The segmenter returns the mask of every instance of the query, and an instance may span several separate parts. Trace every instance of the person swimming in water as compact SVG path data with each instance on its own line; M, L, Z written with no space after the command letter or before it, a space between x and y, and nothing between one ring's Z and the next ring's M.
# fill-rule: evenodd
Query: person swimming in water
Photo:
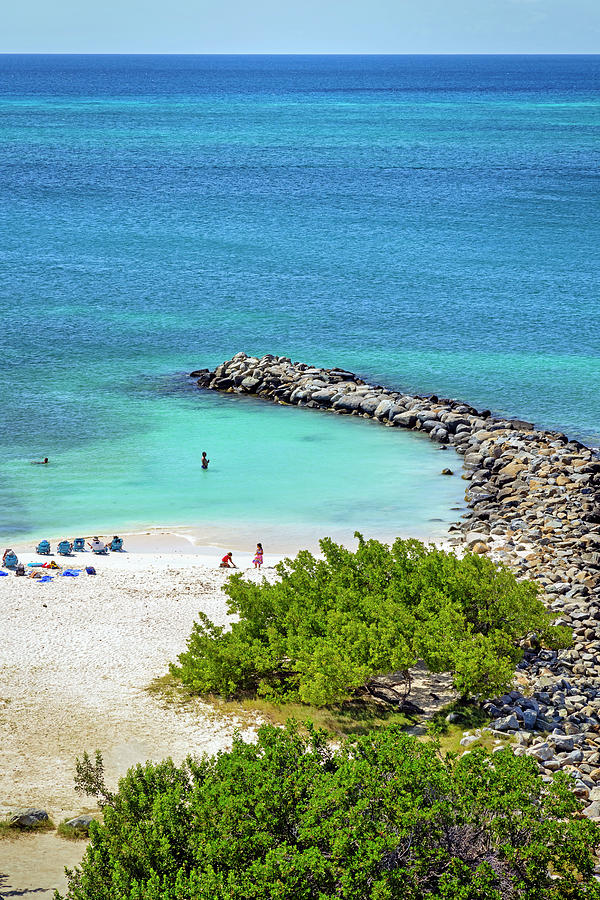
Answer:
M32 462L31 464L35 464L42 465L48 464L49 461L47 457L40 461L37 460Z
M201 462L201 466L203 470L207 470L210 460L208 459L205 451L202 452Z

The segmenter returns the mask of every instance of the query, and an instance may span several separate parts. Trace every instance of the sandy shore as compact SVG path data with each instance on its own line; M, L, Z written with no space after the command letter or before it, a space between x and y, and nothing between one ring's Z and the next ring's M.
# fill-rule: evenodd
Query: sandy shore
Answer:
M43 805L58 819L86 804L73 790L74 756L100 748L104 755L108 779L112 784L135 762L171 756L178 761L189 753L213 752L229 745L235 723L218 721L208 706L193 713L172 710L145 690L151 681L167 672L168 664L183 650L199 609L219 623L226 622L226 599L221 589L229 574L216 568L223 552L220 548L194 548L186 539L173 535L134 536L126 540L127 552L103 557L81 552L70 559L54 557L59 563L80 566L93 561L97 576L59 577L45 584L12 575L0 578L0 614L3 624L3 639L0 645L0 815L22 805ZM18 556L27 563L41 558L15 545ZM236 559L241 568L252 565L250 554ZM253 568L248 570L250 577L260 577ZM278 558L266 556L267 566Z
M3 625L0 646L0 816L22 806L42 806L56 823L94 807L94 800L75 793L73 780L75 757L99 749L103 752L108 783L114 785L132 764L171 757L179 762L188 754L210 753L229 747L236 726L247 738L255 731L246 724L216 715L213 709L200 703L192 709L171 707L146 689L152 680L168 672L168 665L184 648L199 609L221 624L226 621L226 598L221 589L229 574L218 567L224 548L194 545L190 536L153 532L125 537L126 552L100 556L85 551L68 558L53 556L60 565L76 568L93 562L97 576L57 577L44 584L12 574L0 578L0 619ZM78 863L84 847L47 834L0 841L0 896L51 896L53 888L65 888L63 868ZM26 544L13 546L22 562L44 561ZM252 578L257 578L250 553L233 555L236 562ZM268 578L280 557L266 554L264 573Z

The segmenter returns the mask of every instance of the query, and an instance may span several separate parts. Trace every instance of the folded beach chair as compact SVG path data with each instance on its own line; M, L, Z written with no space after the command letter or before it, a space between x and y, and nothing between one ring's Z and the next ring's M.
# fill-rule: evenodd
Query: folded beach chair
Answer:
M77 552L85 550L85 539L79 537L74 539L73 544L73 551L77 551Z
M111 551L121 551L123 547L123 539L116 537L112 539L109 545L108 545Z
M70 555L72 550L72 546L70 541L66 540L59 541L57 548L57 552L61 555Z
M49 555L51 551L50 545L49 541L44 539L40 541L36 548L36 552L41 555Z
M18 559L15 553L11 550L4 555L3 564L6 568L11 569L15 569L18 564Z

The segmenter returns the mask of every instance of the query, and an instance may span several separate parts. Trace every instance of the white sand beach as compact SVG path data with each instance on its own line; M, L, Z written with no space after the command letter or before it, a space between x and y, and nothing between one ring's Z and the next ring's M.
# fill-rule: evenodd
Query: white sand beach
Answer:
M53 556L62 566L95 565L97 576L58 577L42 585L33 579L10 575L0 578L0 613L3 625L0 649L0 814L25 805L43 805L56 819L85 805L73 786L74 758L85 750L102 749L109 783L113 784L133 763L170 756L179 761L189 753L213 752L228 746L236 723L220 721L208 706L195 714L170 708L145 690L153 679L166 673L169 665L185 647L194 620L201 609L218 623L226 621L226 598L221 589L229 574L217 568L224 551L218 548L195 548L184 538L165 534L126 537L126 552L100 556L85 552L68 558ZM261 577L251 565L250 553L233 558L252 577ZM14 546L19 558L26 562L42 559L24 547ZM266 556L267 567L279 558Z
M152 680L167 673L169 664L184 648L199 609L221 624L226 621L226 598L221 589L229 573L217 567L226 549L194 545L189 536L153 532L125 536L125 552L99 556L88 551L68 557L51 556L64 568L94 564L97 575L57 576L45 583L12 574L0 578L0 620L3 626L0 647L0 817L20 807L44 807L55 823L94 807L94 800L77 794L74 789L75 757L100 748L104 756L107 783L113 787L131 765L170 756L180 762L186 755L227 749L237 726L246 738L256 730L245 722L217 715L212 708L201 703L184 709L165 703L159 694L146 691ZM0 841L0 893L18 891L21 897L50 895L53 888L66 886L62 868L78 863L85 845L66 842L53 834L41 834ZM273 577L272 566L282 557L266 554L262 575L252 568L252 553L234 553L234 560L250 578ZM12 547L23 563L48 560L31 551L31 544Z

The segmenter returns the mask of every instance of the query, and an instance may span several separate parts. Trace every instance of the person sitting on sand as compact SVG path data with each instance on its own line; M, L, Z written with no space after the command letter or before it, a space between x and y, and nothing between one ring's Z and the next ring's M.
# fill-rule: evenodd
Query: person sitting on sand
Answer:
M263 548L260 542L257 545L254 560L253 558L254 567L260 569L263 563Z
M233 562L232 555L232 551L229 551L222 559L220 564L220 568L228 568L232 567L237 568L236 564Z
M208 459L205 451L202 452L201 462L201 466L203 470L207 470L210 460Z
M31 464L43 465L48 464L49 461L47 457L46 456L43 460L39 461L37 460L32 462Z
M6 565L5 564L6 557L10 555L10 556L14 556L14 552L11 548L7 548L4 552L2 559L2 566Z
M103 542L99 540L98 536L94 536L91 542L88 542L88 546L95 552L104 550L106 546Z

